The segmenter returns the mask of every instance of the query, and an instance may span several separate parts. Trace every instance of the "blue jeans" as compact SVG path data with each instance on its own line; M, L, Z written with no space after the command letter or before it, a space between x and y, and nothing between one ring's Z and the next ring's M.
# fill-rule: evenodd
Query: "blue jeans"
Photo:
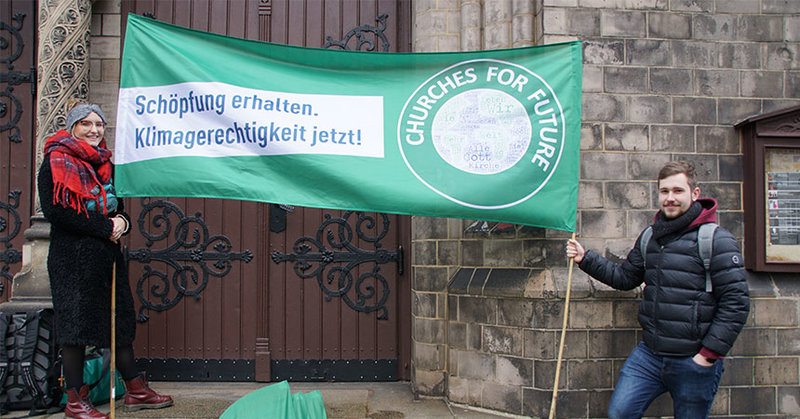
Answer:
M610 402L608 411L609 419L626 418L641 418L647 408L655 398L668 390L673 400L675 419L692 419L708 417L724 369L723 360L719 360L711 367L706 367L696 364L691 357L669 357L657 356L642 342L629 355L621 370L620 377Z

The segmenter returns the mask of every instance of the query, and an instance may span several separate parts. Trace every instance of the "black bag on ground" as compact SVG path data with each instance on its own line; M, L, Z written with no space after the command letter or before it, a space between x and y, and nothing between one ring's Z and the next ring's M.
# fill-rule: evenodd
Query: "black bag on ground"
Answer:
M53 310L44 309L38 311L23 313L14 313L0 312L0 336L4 337L4 341L0 348L0 412L15 410L30 410L32 414L39 410L58 409L62 393L59 383L60 371L60 359L54 335Z

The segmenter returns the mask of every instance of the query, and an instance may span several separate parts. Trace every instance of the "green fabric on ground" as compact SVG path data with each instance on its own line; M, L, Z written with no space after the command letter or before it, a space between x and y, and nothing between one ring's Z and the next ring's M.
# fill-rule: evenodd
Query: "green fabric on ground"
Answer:
M307 393L299 393L291 394L288 382L284 381L261 388L246 395L230 406L219 419L253 419L266 417L288 419L327 419L322 397L320 391L314 391Z

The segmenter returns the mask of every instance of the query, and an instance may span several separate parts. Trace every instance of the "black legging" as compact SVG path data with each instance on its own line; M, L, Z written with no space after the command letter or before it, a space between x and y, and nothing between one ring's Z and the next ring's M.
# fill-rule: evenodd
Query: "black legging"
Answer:
M83 370L85 359L85 347L79 346L64 345L62 348L62 359L63 373L66 383L67 389L78 389L84 384L83 375ZM116 367L124 381L129 381L135 378L138 374L135 362L132 344L124 347L117 347L115 355L116 359Z

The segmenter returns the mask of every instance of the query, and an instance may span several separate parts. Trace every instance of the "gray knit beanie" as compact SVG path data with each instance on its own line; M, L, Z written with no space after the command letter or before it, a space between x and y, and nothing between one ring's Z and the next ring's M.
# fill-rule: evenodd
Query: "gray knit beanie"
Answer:
M101 118L104 123L107 123L105 116L99 106L95 104L77 104L67 113L66 120L67 131L71 132L74 125L79 121L87 117L90 113L94 112Z

